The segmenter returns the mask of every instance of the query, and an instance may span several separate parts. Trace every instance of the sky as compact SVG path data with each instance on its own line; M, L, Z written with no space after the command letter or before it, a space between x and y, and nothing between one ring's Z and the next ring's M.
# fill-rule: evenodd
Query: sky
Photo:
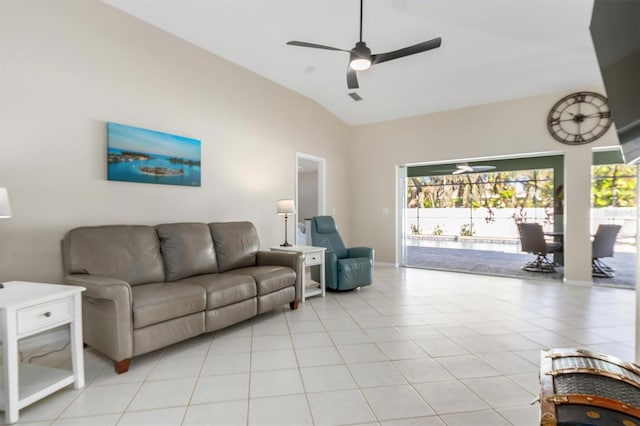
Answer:
M176 157L185 159L200 160L201 156L201 141L186 137L114 123L107 123L108 131L108 140L109 148L132 151L143 153Z

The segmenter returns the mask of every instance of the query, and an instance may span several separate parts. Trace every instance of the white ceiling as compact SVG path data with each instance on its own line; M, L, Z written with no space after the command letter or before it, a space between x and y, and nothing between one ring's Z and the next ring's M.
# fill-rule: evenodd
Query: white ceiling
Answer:
M102 0L109 4L211 52L314 100L351 126L558 91L603 85L589 32L593 0L364 0L364 21L363 38L374 54L390 51L441 36L443 45L438 49L380 64L358 74L360 89L355 90L364 100L356 103L349 96L345 80L348 53L287 46L286 41L296 40L328 45L349 50L358 39L359 0Z

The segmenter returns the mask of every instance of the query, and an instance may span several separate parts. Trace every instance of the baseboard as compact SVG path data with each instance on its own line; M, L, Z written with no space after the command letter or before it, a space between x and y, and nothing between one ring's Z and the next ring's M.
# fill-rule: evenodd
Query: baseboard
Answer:
M579 286L586 287L590 287L594 286L592 281L574 280L569 280L565 278L563 278L563 280L564 284L569 285Z

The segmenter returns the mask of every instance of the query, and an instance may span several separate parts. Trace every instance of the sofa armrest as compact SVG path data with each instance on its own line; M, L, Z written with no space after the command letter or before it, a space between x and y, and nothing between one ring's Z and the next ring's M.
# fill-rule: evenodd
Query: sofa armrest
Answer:
M295 252L275 251L260 250L257 254L256 262L257 266L272 265L282 266L286 266L290 267L295 270L298 264L298 258L303 256L299 253Z
M64 277L64 284L81 286L87 288L83 294L83 338L85 343L116 361L127 359L133 357L133 341L132 294L130 285L126 282L115 278L86 274L71 274Z
M348 258L366 257L370 258L373 262L374 256L374 252L373 248L367 247L350 247L352 248L348 248Z
M303 254L295 252L275 251L260 250L257 254L256 262L257 266L271 265L291 267L296 272L295 293L295 300L298 301L302 298L301 288L302 278L304 273L303 264Z
M82 286L86 288L84 295L88 297L99 299L116 299L120 298L124 303L125 301L131 302L131 289L129 284L122 280L116 278L87 274L69 274L64 277L64 284Z

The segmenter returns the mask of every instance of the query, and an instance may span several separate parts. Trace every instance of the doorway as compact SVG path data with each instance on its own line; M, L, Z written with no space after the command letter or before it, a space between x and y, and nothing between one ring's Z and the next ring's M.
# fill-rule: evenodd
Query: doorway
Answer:
M563 157L557 154L537 157L507 158L468 162L415 165L406 167L401 215L403 220L401 262L404 266L495 275L543 278L538 274L522 270L521 266L530 261L530 254L521 251L517 224L523 222L539 222L547 233L562 232L563 209L559 202L563 186ZM544 275L545 279L561 280L563 275L562 268L559 264L556 272Z
M310 219L314 216L325 214L326 193L325 191L326 161L324 158L304 153L296 153L296 198L295 202L297 207L296 237L295 240L297 245L311 245L311 238L309 230Z
M620 228L616 236L613 251L609 252L609 256L603 260L598 260L598 264L604 264L609 270L604 274L596 268L593 280L594 284L598 285L628 288L635 288L636 280L636 268L638 221L638 211L637 207L638 193L638 165L625 165L618 150L594 152L591 170L592 174L592 187L590 216L591 220L590 229L591 235L596 235L599 225L619 225Z

